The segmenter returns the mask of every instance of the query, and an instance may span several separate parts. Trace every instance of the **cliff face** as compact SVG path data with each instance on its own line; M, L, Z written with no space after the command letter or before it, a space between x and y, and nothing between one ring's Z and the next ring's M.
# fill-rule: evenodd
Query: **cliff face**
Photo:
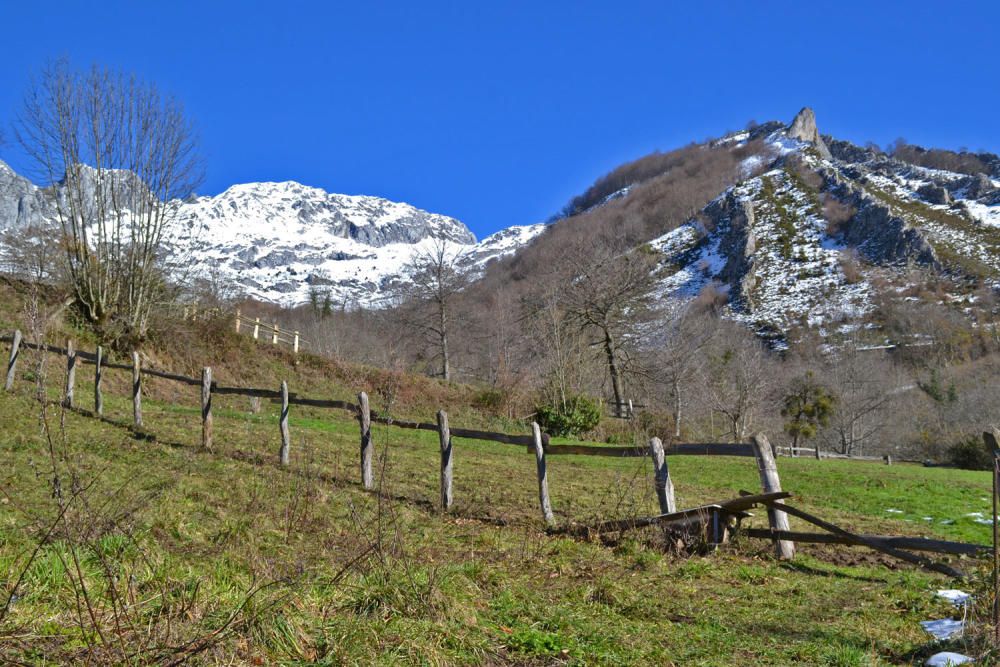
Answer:
M919 267L1000 286L1000 184L984 174L970 175L918 167L842 141L832 140L830 149L817 130L814 113L804 108L788 127L770 128L764 138L770 149L766 171L729 188L687 224L650 243L663 253L661 289L665 305L685 303L707 288L729 295L725 311L762 331L779 332L801 323L824 326L870 313L878 290L905 288L910 267ZM733 135L734 142L750 140L752 132Z

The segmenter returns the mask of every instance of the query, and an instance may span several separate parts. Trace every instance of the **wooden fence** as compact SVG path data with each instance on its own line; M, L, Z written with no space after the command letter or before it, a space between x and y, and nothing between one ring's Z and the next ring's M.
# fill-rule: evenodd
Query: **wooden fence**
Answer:
M801 517L806 513L782 504L790 494L782 491L773 448L764 434L753 435L750 443L672 443L665 446L658 437L651 438L647 446L554 445L536 422L531 424L531 434L510 434L452 426L444 409L437 412L435 423L399 419L372 410L366 392L358 392L357 402L301 397L291 392L284 380L278 389L218 385L213 379L211 367L203 367L200 379L142 366L138 352L132 352L130 364L108 362L100 346L92 353L76 349L71 340L63 347L25 341L20 331L0 339L11 344L4 390L13 391L20 352L24 348L66 356L67 369L63 405L76 408L74 385L79 363L94 365L94 414L103 415L103 372L108 369L132 371L131 395L134 427L142 427L142 380L145 375L200 388L201 420L201 447L212 452L213 443L212 396L217 395L239 395L280 401L278 463L286 467L290 462L289 408L294 405L345 411L355 415L359 425L360 455L360 481L365 490L374 490L372 423L402 428L438 432L440 448L440 508L446 512L453 506L453 437L479 440L524 447L536 457L539 511L545 524L553 530L555 519L548 487L547 457L563 455L613 457L650 457L653 469L653 485L661 514L651 517L609 521L592 527L570 526L556 531L574 533L613 530L650 525L686 525L696 521L703 528L709 527L714 543L725 542L726 526L720 523L746 516L745 509L759 504L767 507L769 530L747 530L748 535L772 540L778 558L793 559L796 542L830 542L868 546L895 555L908 538L854 535L835 527L834 539L790 531L788 513ZM753 457L756 462L763 493L743 498L733 499L678 512L666 456L670 455ZM980 546L924 540L919 548L946 553L978 553Z
M302 346L309 343L300 337L299 331L288 331L280 329L277 323L269 324L262 322L260 317L251 318L242 314L238 309L235 315L235 329L237 333L245 330L250 332L254 340L269 339L272 345L285 344L292 346L293 352L297 353Z

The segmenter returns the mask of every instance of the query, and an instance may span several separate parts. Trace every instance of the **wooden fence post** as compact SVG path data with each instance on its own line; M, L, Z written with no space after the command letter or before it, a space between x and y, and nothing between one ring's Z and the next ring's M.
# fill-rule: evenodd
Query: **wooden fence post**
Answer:
M14 330L6 376L5 391L12 391L14 386L16 371L16 366L19 355L19 351L22 339L22 335L20 330Z
M771 446L764 433L758 433L752 437L763 493L777 492L782 490L776 464ZM787 514L769 505L768 514L771 530L790 531ZM776 554L780 559L789 560L794 557L795 549L794 542L783 540L774 540ZM780 501L776 501L775 505L784 504Z
M993 637L994 644L1000 643L1000 534L998 506L1000 499L1000 441L1000 430L994 429L983 433L984 444L993 462L992 474L992 573L993 603L992 607Z
M103 402L102 387L103 371L102 366L104 362L102 346L98 345L96 349L94 385L94 412L99 417L103 415Z
M241 313L240 309L236 309L235 326L236 333L240 332L241 323L240 319L241 317Z
M373 451L371 432L371 417L368 395L361 391L358 395L359 405L360 444L361 466L361 471L363 488L369 490L374 487L374 482L372 469Z
M550 501L547 480L547 476L545 454L540 427L537 423L533 422L532 427L533 440L536 459L539 493L539 499L544 521L549 525L554 524L554 517Z
M816 461L817 460L821 460L821 456L820 447L818 442L816 442L815 445L814 453Z
M661 440L654 436L649 443L655 478L654 485L659 504L661 514L668 514L676 511L674 488L669 473L669 469L665 457L664 449Z
M277 346L279 334L279 325L275 322L272 329L272 344Z
M202 415L202 447L207 450L212 451L212 431L213 421L211 408L212 396L211 386L212 384L212 372L211 367L204 367L202 371L201 401Z
M449 429L447 413L439 409L437 416L441 455L440 481L441 503L442 509L447 512L453 503L452 490L453 471L452 466L452 442Z
M286 466L289 464L289 457L290 437L288 423L289 402L287 382L282 380L281 389L281 410L279 424L281 436L281 446L279 454L281 465Z
M253 331L253 336L254 340L257 340L259 335L260 322L260 318L256 316Z
M74 408L74 395L76 364L77 356L73 339L68 339L66 346L67 370L65 391L65 395L63 403L64 407L70 408Z
M296 353L299 351L299 331L294 331L293 344L293 352Z
M133 411L134 427L142 427L143 423L141 401L141 370L139 354L137 351L132 351L132 375L133 382L132 391Z

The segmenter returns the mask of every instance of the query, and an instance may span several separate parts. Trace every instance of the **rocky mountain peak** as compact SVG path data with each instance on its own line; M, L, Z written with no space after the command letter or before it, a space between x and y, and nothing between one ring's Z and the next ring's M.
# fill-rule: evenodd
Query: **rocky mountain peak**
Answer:
M808 107L804 107L798 113L788 127L787 132L789 137L810 143L815 145L821 156L826 159L831 159L831 153L819 133L816 122L815 114L812 109Z

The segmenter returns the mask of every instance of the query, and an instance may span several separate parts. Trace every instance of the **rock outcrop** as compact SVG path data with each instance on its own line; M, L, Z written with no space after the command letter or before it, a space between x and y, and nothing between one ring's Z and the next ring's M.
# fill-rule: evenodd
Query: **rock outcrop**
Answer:
M815 116L814 112L808 107L804 107L795 117L792 122L788 127L787 133L789 137L810 143L814 145L821 156L826 159L831 159L832 155L822 138L817 128Z
M950 205L953 201L948 189L941 185L934 183L929 183L918 188L917 193L923 200L929 203L939 205Z

